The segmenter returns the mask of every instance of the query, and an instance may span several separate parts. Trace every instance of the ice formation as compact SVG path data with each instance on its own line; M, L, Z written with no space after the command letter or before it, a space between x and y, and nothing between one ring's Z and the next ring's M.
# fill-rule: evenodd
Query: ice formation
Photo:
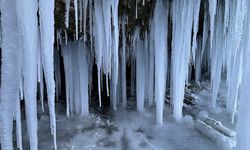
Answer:
M185 83L186 83L188 75L188 68L190 56L191 46L191 38L193 19L193 14L194 6L195 2L192 0L188 2L184 1L174 0L172 5L173 9L172 15L173 23L173 32L172 47L173 51L172 52L171 75L172 78L171 91L173 102L174 111L173 109L174 118L178 121L180 121L182 117L183 98L184 98Z
M167 68L168 70L167 63L168 59L167 46L167 37L168 13L169 3L164 3L164 1L162 0L157 0L153 22L154 25L151 32L153 32L154 47L155 65L155 92L156 112L156 120L158 124L162 124L163 122L163 113L165 94L166 80ZM161 14L166 14L166 16L162 18Z
M55 91L54 70L54 61L53 63L54 57L54 0L49 0L51 1L42 0L44 1L39 1L39 9L40 23L41 47L42 61L44 72L47 91L47 93L49 108L51 133L53 134L54 138L54 143L55 149L57 149L56 138L56 125L55 104Z
M27 126L30 149L34 150L38 149L38 129L37 108L37 96L41 103L41 111L46 112L46 102L48 102L51 132L54 142L54 148L57 149L56 136L56 123L55 100L60 101L60 97L65 89L66 116L69 117L74 114L88 115L94 82L97 84L99 108L103 106L103 91L108 96L113 110L119 110L121 105L126 108L129 100L127 94L136 94L136 107L139 112L144 112L147 106L154 107L156 112L156 123L161 125L165 123L164 118L165 100L170 102L174 119L178 122L182 122L182 113L186 89L190 82L194 82L201 88L201 81L204 77L210 79L211 105L216 111L220 87L223 77L226 77L227 94L224 102L231 122L237 121L237 129L236 133L237 149L250 149L250 137L248 100L249 94L249 60L250 18L250 2L243 0L220 1L214 0L203 1L199 0L175 0L171 1L157 0L152 4L153 10L147 23L142 18L141 11L150 1L136 0L134 4L132 14L135 19L135 26L131 28L129 17L123 9L119 10L121 2L117 0L65 0L65 18L64 22L65 26L61 29L55 29L54 13L55 7L55 0L27 0L23 1L13 0L0 0L0 39L1 57L0 140L2 150L12 150L14 145L23 150L22 119L24 111ZM231 136L231 131L221 127L220 123L206 116L194 122L196 128L219 143L224 142L229 143L229 148L235 147L235 143L223 135L219 131L225 132ZM16 131L17 144L13 144L12 130ZM74 7L74 17L70 18L71 10L71 1ZM92 74L97 73L97 81L93 80ZM96 64L97 71L92 70ZM70 26L71 18L74 25ZM189 116L185 120L192 120ZM74 28L72 37L71 28ZM14 130L13 119L16 125ZM142 24L137 23L142 20Z

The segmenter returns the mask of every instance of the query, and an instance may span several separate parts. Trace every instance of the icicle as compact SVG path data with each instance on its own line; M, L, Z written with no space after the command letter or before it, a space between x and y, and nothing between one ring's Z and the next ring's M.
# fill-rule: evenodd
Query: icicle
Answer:
M36 99L37 85L37 47L38 27L37 14L38 6L37 1L29 0L27 0L22 2L22 6L20 6L23 12L22 18L20 18L23 23L22 33L23 37L23 47L24 51L23 56L24 56L23 61L23 68L24 86L24 90L25 108L27 127L29 135L30 149L34 150L38 149L37 127L37 103Z
M19 79L20 83L19 91L20 99L22 99L23 101L24 97L23 86L23 78L20 74L20 81Z
M138 0L136 0L136 12L135 17L137 20L138 16Z
M242 83L240 92L239 105L239 109L237 126L236 133L236 139L237 143L236 148L238 150L246 149L250 149L250 136L249 138L250 132L249 124L250 120L250 108L249 110L250 101L249 97L250 97L249 89L250 81L250 59L248 58L250 55L250 21L249 8L250 4L248 0L246 5L248 9L248 12L246 13L244 32L242 43L243 57L243 68Z
M103 10L104 27L105 32L104 38L105 36L105 41L103 53L103 57L104 73L106 74L110 74L111 70L111 58L112 56L111 49L112 51L111 46L112 43L111 38L112 40L111 33L111 6L110 1L106 1L105 3L102 3Z
M43 113L44 111L44 81L43 70L41 67L40 76L40 81L39 85L40 91L40 95L41 107Z
M211 80L212 98L212 106L215 110L216 106L216 102L219 89L221 74L222 64L222 60L221 56L224 54L221 52L225 51L225 47L223 35L223 32L222 33L220 32L224 30L223 29L223 22L222 13L223 12L219 11L216 18L215 27L215 32L214 39L220 42L216 42L212 43L211 52Z
M50 120L51 133L53 134L54 140L54 145L55 149L57 149L56 138L56 125L55 104L55 98L54 100L55 95L55 91L54 70L53 60L54 44L54 0L41 0L43 1L39 1L39 8L40 24L41 38L41 42L43 65L45 76L46 86L48 98L48 104L49 108Z
M136 47L135 52L136 50L136 96L137 106L137 110L142 112L144 109L145 89L145 77L144 60L144 54L143 43L138 36L136 43Z
M118 75L119 57L118 53L119 43L119 27L118 20L119 22L118 13L118 8L119 0L113 0L112 3L111 7L112 9L112 21L114 29L113 30L113 36L112 47L113 45L112 51L113 49L112 56L113 56L112 61L112 93L113 109L116 110L117 92Z
M228 29L230 33L227 36L228 41L227 46L228 46L227 63L227 73L228 71L227 78L228 89L227 94L227 109L230 114L232 124L234 121L234 117L237 107L238 94L241 81L242 60L243 55L242 50L243 52L243 48L241 46L244 25L244 21L246 13L247 10L245 6L247 2L244 0L243 0L235 2L236 3L231 6L232 7L231 12L234 15L230 18L229 25L229 29Z
M70 0L65 0L65 11L66 9L65 16L65 25L67 29L69 26L69 18L70 4Z
M92 0L89 0L89 25L90 31L89 29L90 39L90 43L91 51L92 53L93 45L93 22L92 7ZM84 32L85 34L86 36L86 32ZM85 21L86 23L86 20Z
M87 17L87 12L88 0L83 0L83 4L84 16L84 23L83 28L84 36L84 40L85 42L87 38L86 27L87 18L86 15ZM92 5L92 0L90 1L91 5L90 3L89 6ZM92 12L92 10L89 11ZM91 33L90 33L91 35L93 34ZM92 20L90 21L92 22ZM91 24L92 27L92 23ZM91 16L91 13L90 14Z
M20 75L18 72L19 68L18 67L18 60L20 53L22 49L20 45L20 37L18 27L17 13L18 5L16 0L11 1L5 0L0 1L1 18L1 22L2 32L1 30L2 38L2 52L1 50L2 56L1 72L0 105L0 128L1 150L12 150L13 148L12 132L13 128L13 119L15 111L17 100L19 100L19 80Z
M228 0L225 1L225 6L224 19L224 34L226 34L226 30L229 24L229 11L230 1Z
M209 8L210 22L210 46L212 47L213 40L214 34L214 24L216 12L217 2L217 0L209 0Z
M71 64L70 68L72 71L72 77L71 81L72 87L72 99L71 97L72 107L73 108L72 112L79 114L81 113L81 101L80 96L81 98L80 89L80 76L79 72L80 68L79 69L78 54L78 41L74 41L76 42L72 42L70 49L71 59Z
M121 72L122 76L121 74L122 78L121 76L122 82L122 96L123 106L125 109L127 102L127 94L126 89L127 91L126 84L126 35L125 31L126 33L125 20L126 22L125 17L123 17L122 24L122 67Z
M78 40L78 0L74 0L74 4L75 16L75 28L76 34L75 32L76 36L76 40Z
M205 11L204 14L203 31L202 38L202 50L201 55L203 56L207 43L208 37L209 36L208 31L208 18L207 11Z
M69 116L69 107L70 91L70 85L69 72L70 74L69 67L69 58L68 45L64 45L63 43L62 48L62 52L64 65L65 75L66 91L66 114L68 118Z
M101 1L96 1L94 2L95 10L95 17L94 21L95 33L95 52L96 62L98 70L97 72L98 74L98 85L99 105L101 108L101 73L103 49L103 41L105 33L104 34L103 19Z
M197 0L194 6L194 12L193 16L194 18L193 22L194 20L193 25L193 33L192 46L192 50L191 48L193 62L195 63L195 54L197 47L197 41L196 37L197 39L197 35L199 24L199 18L200 4L201 0Z
M172 65L171 74L172 72L171 79L172 77L171 96L173 101L174 111L173 109L174 117L178 122L181 121L182 117L182 112L184 93L185 86L185 82L188 76L188 67L190 55L191 44L191 37L193 17L193 10L194 2L193 0L186 2L188 1L182 1L174 0L173 3L173 10L172 15L173 21L173 29L172 50Z
M78 61L80 77L79 80L80 85L80 89L81 107L81 113L82 115L86 115L89 114L89 110L88 93L88 71L87 58L86 54L87 48L82 41L79 41L78 46Z
M79 15L80 29L80 34L82 31L83 25L82 27L83 19L83 0L79 0Z
M22 129L21 120L21 116L20 103L19 96L17 97L16 110L15 116L16 124L16 128L17 144L17 148L20 150L24 149L22 147L22 131L21 127Z
M64 30L65 36L65 42L66 46L68 42L68 37L67 32L68 31Z
M154 57L155 59L154 54L155 56L154 47L154 30L151 30L150 40L149 53L149 105L152 105L154 100L154 66L155 68L154 64L154 60L155 62ZM154 22L152 22L151 29L154 29Z
M154 32L153 32L155 51L155 91L156 111L156 122L161 125L162 125L163 121L163 112L165 95L167 67L167 27L168 23L167 23L169 3L163 4L165 3L161 0L157 0L156 4L156 8L154 14ZM162 17L162 14L165 14L164 17Z

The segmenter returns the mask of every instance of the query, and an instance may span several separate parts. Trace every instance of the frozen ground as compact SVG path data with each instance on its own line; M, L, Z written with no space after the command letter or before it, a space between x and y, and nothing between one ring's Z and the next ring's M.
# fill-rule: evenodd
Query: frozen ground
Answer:
M135 99L132 95L128 100L128 106L125 110L120 108L115 113L107 110L91 108L92 112L91 115L83 117L77 115L67 118L64 111L65 109L63 104L57 104L57 139L58 149L63 150L141 150L139 149L148 150L218 150L222 149L196 129L191 122L185 121L181 123L176 123L173 118L168 105L166 104L164 111L164 123L161 127L156 125L155 120L154 106L146 108L144 113L135 112ZM49 120L48 114L44 113L39 113L39 126L38 130L39 142L39 150L46 150L53 149L53 138L50 133ZM184 116L189 115L195 118L200 110L209 110L209 101L211 98L208 89L204 88L202 90L195 92L200 101L199 106L193 107L192 110L187 108L184 109ZM225 87L222 82L219 96L218 109L209 111L210 115L220 121L227 126L234 129L236 125L231 125L226 115L224 106L222 101L225 97ZM24 149L28 149L27 132L24 135ZM209 84L204 82L203 87L209 86ZM218 115L214 112L217 111ZM25 132L26 128L22 131Z

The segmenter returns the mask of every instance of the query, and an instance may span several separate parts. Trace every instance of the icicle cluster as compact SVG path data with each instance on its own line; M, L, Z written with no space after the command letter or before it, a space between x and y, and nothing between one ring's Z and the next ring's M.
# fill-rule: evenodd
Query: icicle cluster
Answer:
M54 0L27 0L23 1L13 0L0 0L0 48L2 49L0 115L0 133L1 149L8 150L13 150L12 132L14 119L16 123L17 148L22 149L22 132L21 119L22 107L19 100L24 100L27 126L30 145L30 149L34 150L38 149L38 141L37 132L38 128L37 113L37 92L44 112L45 99L48 99L51 133L54 137L54 148L57 149L56 138L55 96L58 101L62 91L62 76L61 65L63 65L65 76L66 114L69 118L71 114L89 115L89 104L92 87L92 73L93 63L97 65L99 107L102 107L102 91L106 90L115 111L121 103L125 108L127 104L127 68L131 68L130 87L132 96L136 90L136 106L138 111L143 112L146 106L156 106L156 122L161 125L164 121L164 109L166 91L171 97L170 101L173 109L173 116L177 122L182 121L182 111L186 85L192 80L199 86L202 77L209 77L211 82L211 106L216 110L217 99L220 87L220 82L222 75L226 75L227 93L226 105L231 121L234 122L236 113L239 109L237 132L238 149L249 149L250 130L248 122L250 122L250 112L248 108L249 100L249 63L247 58L250 50L250 2L246 0L219 1L215 0L202 1L198 0L175 0L171 1L156 0L153 14L149 22L149 30L141 31L139 25L135 27L133 34L127 32L129 20L125 14L119 18L118 10L119 0L72 0L74 7L74 24L75 30L74 41L70 41L68 37L71 1L65 0L65 30L58 29L54 38ZM136 0L135 18L137 18L140 5L138 5L141 1L142 7L148 2ZM57 49L54 50L54 41L56 41ZM47 97L43 94L46 88ZM194 77L191 76L194 70ZM238 99L240 103L238 108Z
M55 89L53 65L54 31L54 1L40 1L40 2L32 0L22 1L11 1L3 0L0 2L1 8L2 44L2 66L3 70L1 73L1 90L0 115L1 146L3 150L13 149L12 137L13 119L15 119L17 124L17 147L22 150L21 121L20 98L24 98L25 102L25 106L26 120L29 140L30 142L30 149L34 150L38 149L37 124L37 82L41 82L41 75L43 70L44 72L46 81L51 123L51 130L54 137L55 150L56 148L56 133L54 101ZM39 8L40 31L38 27L38 21L37 14Z

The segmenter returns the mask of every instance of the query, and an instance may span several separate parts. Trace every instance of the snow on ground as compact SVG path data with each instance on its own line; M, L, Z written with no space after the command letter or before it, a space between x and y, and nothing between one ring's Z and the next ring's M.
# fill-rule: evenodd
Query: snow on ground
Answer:
M119 108L116 112L109 111L105 113L92 109L90 116L83 116L77 115L67 118L65 112L64 104L57 103L57 139L58 149L63 150L143 150L204 150L218 150L222 149L196 129L190 121L184 121L180 123L175 122L172 113L167 105L164 107L164 119L162 127L155 124L155 106L147 107L144 112L137 112L135 106L135 98L131 96L128 100L128 104L126 109ZM229 117L226 116L225 109L220 99L225 99L224 90L225 87L222 82L221 87L222 87L219 94L218 109L210 111L208 105L211 101L211 94L209 94L209 89L205 88L195 94L200 99L200 105L192 109L192 111L184 108L184 116L189 115L195 117L199 111L204 110L208 111L212 117L220 121L227 126L234 129L236 125L231 125ZM39 112L38 132L39 142L39 149L44 150L53 149L53 138L50 133L49 119L49 115L45 113ZM24 149L29 149L28 144L27 133L24 134ZM209 87L209 83L205 82L201 84L205 87ZM215 114L216 110L218 114ZM26 128L25 130L22 132L26 132Z

